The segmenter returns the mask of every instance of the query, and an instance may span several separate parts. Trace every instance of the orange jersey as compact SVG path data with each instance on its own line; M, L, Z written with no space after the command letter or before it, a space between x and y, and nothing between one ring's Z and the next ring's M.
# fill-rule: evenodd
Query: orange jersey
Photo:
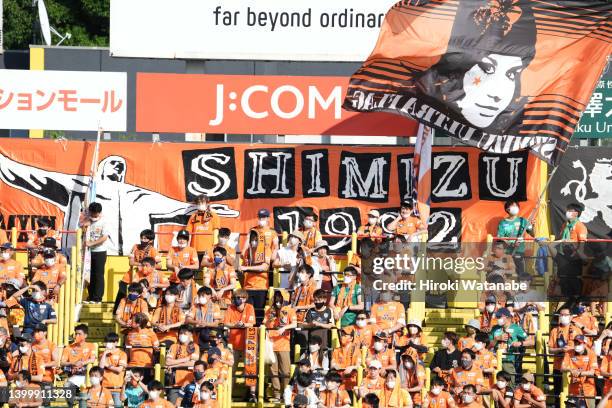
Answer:
M123 386L125 370L118 374L106 368L105 367L102 382L102 387L109 389L118 390ZM117 349L113 349L107 354L106 363L106 367L112 367L117 368L122 366L125 367L127 366L127 354L123 350Z
M593 370L596 373L599 368L597 364L597 357L594 352L587 347L587 352L582 355L577 354L574 350L571 350L565 354L562 366L566 369L589 371ZM569 393L572 395L576 395L595 396L596 391L595 386L595 379L578 376L577 377L571 376L570 378Z
M587 240L588 236L588 231L586 225L580 221L577 221L573 228L570 231L570 236L569 240L572 242L583 242ZM560 232L559 237L563 236L563 232L567 225L566 221L562 226Z
M32 349L37 355L41 357L43 364L47 364L53 362L53 354L56 352L57 348L53 343L45 339L39 343L32 343ZM52 368L46 368L43 377L43 382L53 382L55 377L55 370Z
M176 406L168 401L160 397L158 399L154 401L150 399L144 402L139 408L173 408Z
M185 321L185 316L180 306L176 303L175 303L169 307L165 305L156 308L151 321L152 325L170 325ZM164 332L158 332L157 335L159 342L167 340L176 341L178 337L178 329L174 328Z
M351 400L349 395L347 391L341 388L335 391L325 390L320 392L319 399L319 404L321 404L327 408L333 408L351 404Z
M376 352L373 348L369 348L367 353L366 360L366 366L369 366L370 362L374 360L380 361L383 370L389 368L394 368L396 361L395 350L392 348L388 348L385 350L380 352Z
M405 308L401 303L393 301L392 302L382 303L375 303L371 308L371 318L374 319L378 327L383 330L395 326L399 322L405 322Z
M199 269L199 264L197 252L193 247L189 246L184 248L176 247L172 247L168 252L168 260L170 260L173 267L177 268L172 273L169 279L171 283L179 283L178 274L178 270L182 269L182 268Z
M397 224L396 228L394 232L397 235L407 235L412 234L419 230L423 228L423 224L419 217L410 216L406 219L401 219Z
M303 234L305 239L302 245L312 250L315 246L316 242L322 240L321 232L315 227L313 227L306 229L303 227L298 228Z
M130 302L125 298L121 300L117 310L117 315L126 323L130 324L137 313L144 313L149 315L149 311L147 302L144 299L140 298L133 302Z
M361 351L357 344L353 343L349 343L349 345L333 349L332 356L332 366L338 367L339 369L344 370L348 367L358 365L360 360ZM351 389L358 384L356 384L357 376L357 371L355 370L346 376L342 371L341 373L344 378L343 385L349 389Z
M247 290L265 290L269 288L268 274L268 270L257 272L252 272L250 271L244 272L244 283L243 288ZM253 266L264 264L270 265L270 257L265 252L254 252L249 249L243 256L244 265Z
M129 352L129 366L152 367L153 365L153 347L159 347L159 342L155 333L152 329L146 328L144 329L135 329L130 331L127 336L126 345L132 346Z
M213 231L220 228L220 219L214 210L208 210L202 213L198 211L190 216L187 226L187 228L191 236L191 241L190 245L198 252L212 251L213 245Z
M459 339L457 346L457 347L459 351L463 351L465 349L471 349L475 343L475 339L474 338L470 336L466 336Z
M455 404L454 400L451 395L451 394L443 390L439 395L435 395L431 392L427 392L423 398L424 402L423 404L427 403L429 408L452 408Z
M60 278L65 278L65 267L61 265L55 265L51 267L46 267L48 266L44 265L37 269L32 279L32 282L41 281L49 288L55 288L57 285Z
M0 261L0 284L4 283L10 279L19 279L23 281L25 280L25 276L23 272L23 268L22 264L15 260L11 259L5 261Z
M102 387L98 387L96 388L90 387L87 391L89 398L87 401L87 408L107 408L114 407L114 403L113 398L110 391Z
M36 266L43 265L44 263L44 259L41 251L32 259L31 264L32 266ZM55 261L56 261L56 265L67 265L67 258L62 254L58 252L56 252Z
M599 369L598 374L602 372L602 371L608 373L612 373L612 358L609 354L605 354L607 355L604 355L601 361ZM604 390L604 394L606 394L611 388L612 390L612 377L607 377L606 379L605 377Z
M31 245L36 247L38 246L42 246L43 242L45 238L52 238L56 239L56 242L59 243L60 241L60 234L56 231L52 229L48 229L45 235L43 236L39 236L37 232L32 233L28 233L28 243L31 243Z
M230 267L226 265L224 268L217 268L209 269L206 273L204 277L204 283L208 282L208 286L216 290L224 288L232 284L235 284L237 279L235 271ZM228 304L231 300L232 295L231 291L225 291L222 298Z
M199 348L196 344L180 344L174 343L170 348L167 355L172 357L175 359L182 359L192 357L198 358L200 353ZM193 368L178 368L174 370L174 386L184 386L194 380L193 372Z
M549 348L559 348L558 342L562 337L568 347L573 348L574 344L574 340L576 336L582 334L582 331L576 327L572 325L564 326L559 326L554 328L550 331L548 345ZM554 369L558 370L562 369L564 355L561 354L554 357Z
M396 387L390 391L387 387L384 387L378 394L380 401L379 407L384 408L401 408L412 407L412 399L409 393L404 389ZM415 406L418 403L414 402Z
M465 385L469 384L473 385L477 387L485 385L484 376L482 370L474 364L470 370L466 370L462 368L455 368L451 371L450 380L450 385L452 389L459 387L463 388Z
M62 355L62 360L70 365L73 365L79 362L83 362L88 361L96 357L94 344L92 343L83 342L82 344L73 343L68 346L64 348Z
M373 393L377 394L385 387L385 382L384 378L379 376L375 379L372 379L369 375L364 377L359 387L365 388L365 396L369 393Z
M292 324L297 323L297 318L295 310L289 306L282 306L278 313L277 313L275 308L271 307L266 310L264 321L266 323L266 327L269 329L268 334L270 339L274 345L274 351L280 352L281 351L290 351L290 330L285 331L280 335L276 329Z
M424 367L420 364L415 364L415 370L406 371L406 388L413 388L425 383L426 374ZM422 403L421 391L420 391L410 393L413 403L419 405Z
M242 312L233 304L229 306L224 315L224 324L233 325L238 323L249 324L255 324L256 321L254 309L253 305L246 303ZM244 328L237 328L235 329L230 329L229 342L233 347L234 350L245 350L245 341L246 335Z
M304 284L306 285L300 285L292 292L290 302L292 307L312 305L314 302L314 293L317 289L317 283L312 279L311 279ZM306 310L301 310L297 312L298 322L303 322L306 314Z
M531 399L539 402L546 401L546 397L543 391L534 385L532 384L528 393L520 386L517 386L515 390L513 395L513 399L518 401L522 404L526 404L528 402L523 397L528 394L531 396Z
M133 257L135 262L140 263L144 258L149 257L154 258L157 262L158 253L156 249L151 245L141 248L140 244L135 244L132 249L131 254ZM123 282L128 283L137 282L145 277L139 267L130 267L125 273L122 279Z
M222 317L221 309L218 304L209 301L206 305L197 304L193 304L187 315L192 319L202 323L209 323L220 322Z
M374 241L380 240L383 235L383 231L382 227L378 225L372 226L368 224L359 227L357 233L360 238L365 237L375 237Z

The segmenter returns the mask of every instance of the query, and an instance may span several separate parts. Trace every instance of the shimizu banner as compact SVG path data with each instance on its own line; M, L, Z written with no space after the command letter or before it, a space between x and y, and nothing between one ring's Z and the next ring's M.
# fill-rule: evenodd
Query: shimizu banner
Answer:
M99 126L108 131L125 131L127 112L127 73L115 72L38 71L24 70L0 70L0 127L6 129L34 129L92 131L98 130Z
M588 0L410 0L397 3L387 15L374 51L352 78L344 105L348 109L365 112L381 111L390 112L417 119L425 124L449 133L467 144L495 153L507 153L528 148L531 152L549 163L558 163L587 104L612 48L612 3Z
M560 166L550 183L549 194L551 205L551 221L554 235L559 236L561 227L565 220L566 206L571 203L576 203L584 205L584 210L579 218L587 227L590 238L612 239L612 186L610 181L612 176L612 148L592 147L584 147L576 148L572 147L568 149Z
M385 14L395 1L391 0L251 0L226 0L219 2L196 0L111 0L110 21L110 51L112 56L158 58L314 61L348 61L361 62L366 58L374 45Z
M371 208L380 210L384 227L397 216L399 201L411 198L413 148L361 147L318 145L269 145L101 143L97 170L96 193L111 228L111 243L126 255L138 240L140 231L149 227L161 232L178 231L195 209L190 202L203 192L212 198L213 208L221 218L221 224L235 231L245 232L256 224L256 215L259 208L269 208L276 231L293 231L307 209L314 209L319 215L319 225L323 234L350 234L359 228ZM499 220L504 216L503 201L513 199L523 202L520 215L527 216L535 204L543 183L538 177L541 162L524 152L503 156L485 153L473 148L435 147L431 162L432 184L430 226L430 240L439 243L483 242L487 233L495 233ZM0 140L0 228L34 229L36 218L48 217L57 229L75 230L89 181L88 173L95 148L94 142L70 142L62 144L46 140L16 140ZM346 251L350 246L350 239L331 238L331 251ZM167 250L172 235L164 235L158 242L159 247ZM74 236L65 234L62 245L69 245Z
M348 77L302 76L231 75L178 74L155 73L138 73L136 89L136 130L140 132L174 132L272 134L394 136L414 136L417 132L417 125L415 121L385 113L360 113L343 110L342 103L349 81Z

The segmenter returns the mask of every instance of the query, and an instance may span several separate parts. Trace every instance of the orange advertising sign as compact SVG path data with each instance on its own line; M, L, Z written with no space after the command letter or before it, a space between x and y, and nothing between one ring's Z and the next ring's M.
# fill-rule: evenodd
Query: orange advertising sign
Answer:
M344 111L341 106L348 84L349 77L287 76L216 75L191 74L138 73L136 89L136 130L140 132L178 132L260 134L352 135L416 136L416 121L385 113L359 113Z

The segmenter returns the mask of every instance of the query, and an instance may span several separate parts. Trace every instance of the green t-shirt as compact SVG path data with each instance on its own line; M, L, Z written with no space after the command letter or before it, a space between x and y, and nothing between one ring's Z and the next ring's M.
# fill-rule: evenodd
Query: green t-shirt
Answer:
M517 217L511 220L505 218L501 220L498 226L497 237L517 237L526 231L531 229L531 225L529 223L527 219L521 217ZM505 241L508 245L505 253L512 254L514 247L514 241ZM515 252L517 254L523 254L525 250L525 244L521 243Z
M513 343L519 341L523 341L527 339L527 334L522 327L514 323L513 323L508 327L509 333L509 337L506 343L507 347L506 350L510 353L514 353L519 351L519 349L509 346ZM506 329L502 326L497 325L491 331L490 336L491 342L496 336L503 335ZM513 354L508 355L504 354L503 361L506 362L514 362L517 356ZM501 340L497 345L502 344Z
M355 324L356 320L357 313L353 311L347 310L340 320L341 327L344 327ZM358 304L361 296L361 288L359 284L355 284L354 289L350 303L352 305ZM339 285L334 287L332 291L332 295L337 301L339 297L341 290L344 290L344 296L348 296L348 290L351 289L347 286Z

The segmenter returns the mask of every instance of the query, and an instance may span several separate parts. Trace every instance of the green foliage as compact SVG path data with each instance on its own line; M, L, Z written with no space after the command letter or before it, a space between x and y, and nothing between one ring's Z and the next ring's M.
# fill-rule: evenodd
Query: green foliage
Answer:
M67 32L72 33L72 38L65 40L61 45L72 46L108 46L109 38L109 26L110 0L44 0L48 12L50 25L63 35ZM32 42L34 22L38 19L37 8L32 8L32 0L4 0L4 49L27 49ZM60 40L52 34L52 43L55 44ZM38 44L42 44L40 33L35 33L38 39Z

